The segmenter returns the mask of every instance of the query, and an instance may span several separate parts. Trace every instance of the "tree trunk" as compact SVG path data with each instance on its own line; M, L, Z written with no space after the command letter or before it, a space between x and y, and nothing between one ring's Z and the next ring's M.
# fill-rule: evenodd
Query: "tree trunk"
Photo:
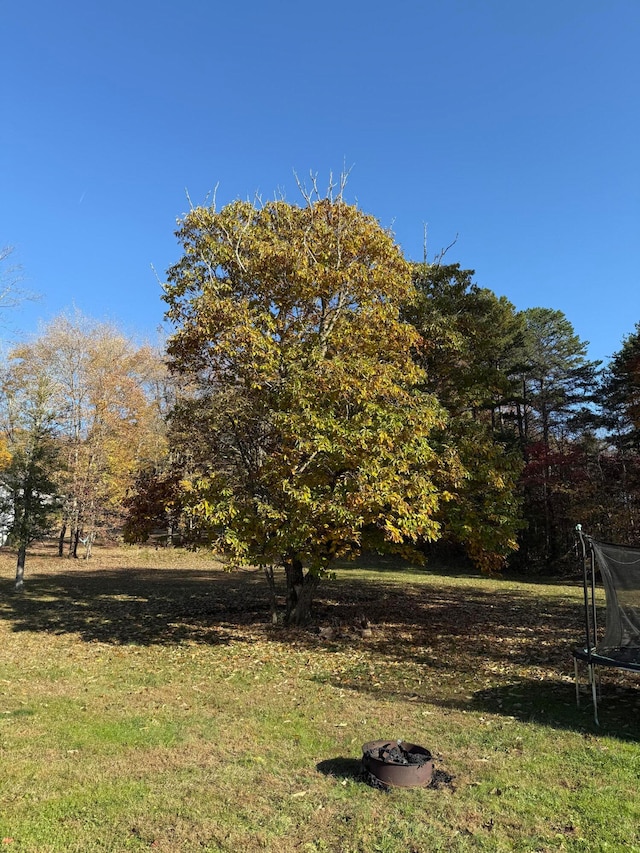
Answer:
M67 527L66 522L63 522L60 530L58 542L58 556L63 558L64 552L64 542L66 534Z
M15 589L18 591L22 591L24 584L24 572L26 557L26 544L21 544L18 549L18 553L15 584Z
M311 608L314 594L319 582L319 578L315 575L307 573L304 579L304 583L302 589L299 594L295 607L292 613L288 624L299 626L307 624L311 615Z
M271 620L273 624L277 624L278 619L277 608L277 602L274 573L274 569L272 565L265 565L263 568L267 582L270 596Z
M77 527L73 534L71 545L71 557L78 560L78 553L77 555L78 546L81 532Z
M95 532L92 532L87 535L87 537L82 541L85 546L85 550L84 559L87 560L91 558L92 552L92 546L95 539Z
M304 574L302 562L295 556L284 561L286 580L286 603L285 624L299 626L305 624L309 621L313 595L319 581L318 576L308 572Z

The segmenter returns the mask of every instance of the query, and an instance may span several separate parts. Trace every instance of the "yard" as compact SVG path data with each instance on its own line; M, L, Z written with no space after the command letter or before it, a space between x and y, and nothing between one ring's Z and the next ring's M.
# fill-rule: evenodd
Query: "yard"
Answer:
M582 586L485 577L444 568L417 569L379 560L339 569L336 579L322 583L314 619L325 635L269 625L266 583L258 570L228 575L208 556L166 549L98 549L90 562L59 560L44 546L28 556L24 594L13 593L14 554L2 552L0 590L0 843L9 851L247 851L366 853L425 853L433 851L640 851L640 681L614 673L604 673L599 730L595 728L588 696L576 710L570 648L582 638ZM358 779L362 743L380 738L399 738L428 747L436 757L437 787L381 792Z

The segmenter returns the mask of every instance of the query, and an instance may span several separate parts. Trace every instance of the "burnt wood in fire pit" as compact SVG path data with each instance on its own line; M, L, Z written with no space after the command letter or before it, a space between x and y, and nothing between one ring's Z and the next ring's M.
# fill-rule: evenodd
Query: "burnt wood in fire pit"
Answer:
M426 786L431 783L433 776L433 762L431 753L423 747L402 741L393 741L379 740L363 744L363 754L362 765L364 774L370 774L386 786L405 787Z

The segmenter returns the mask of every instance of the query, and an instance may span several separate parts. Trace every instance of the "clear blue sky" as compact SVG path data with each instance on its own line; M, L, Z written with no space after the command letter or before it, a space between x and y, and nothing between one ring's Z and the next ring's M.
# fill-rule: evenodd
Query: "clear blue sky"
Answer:
M97 3L75 0L10 0L3 4L0 58L2 109L0 120L0 245L13 245L28 287L43 298L11 312L16 334L34 332L39 322L75 305L93 318L114 320L132 335L152 337L163 318L163 305L151 265L161 274L180 254L174 235L175 219L188 208L185 189L197 204L218 184L218 203L283 190L290 201L299 200L293 175L317 171L323 184L330 172L353 166L346 196L394 231L408 258L423 259L423 223L427 223L430 256L459 237L446 259L476 270L476 281L524 308L538 305L564 311L594 358L608 358L640 319L640 1L634 0L401 0L376 6L368 0L246 2L119 0Z

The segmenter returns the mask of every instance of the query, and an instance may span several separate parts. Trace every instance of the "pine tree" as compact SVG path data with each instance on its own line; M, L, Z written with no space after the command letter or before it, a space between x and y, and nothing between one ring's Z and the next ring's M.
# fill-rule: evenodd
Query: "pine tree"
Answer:
M56 476L59 471L60 454L56 437L51 384L43 377L35 377L33 382L22 385L8 380L5 384L4 434L11 461L0 471L1 506L2 514L8 519L7 544L17 547L16 589L23 588L27 546L49 532L58 515L59 506Z

